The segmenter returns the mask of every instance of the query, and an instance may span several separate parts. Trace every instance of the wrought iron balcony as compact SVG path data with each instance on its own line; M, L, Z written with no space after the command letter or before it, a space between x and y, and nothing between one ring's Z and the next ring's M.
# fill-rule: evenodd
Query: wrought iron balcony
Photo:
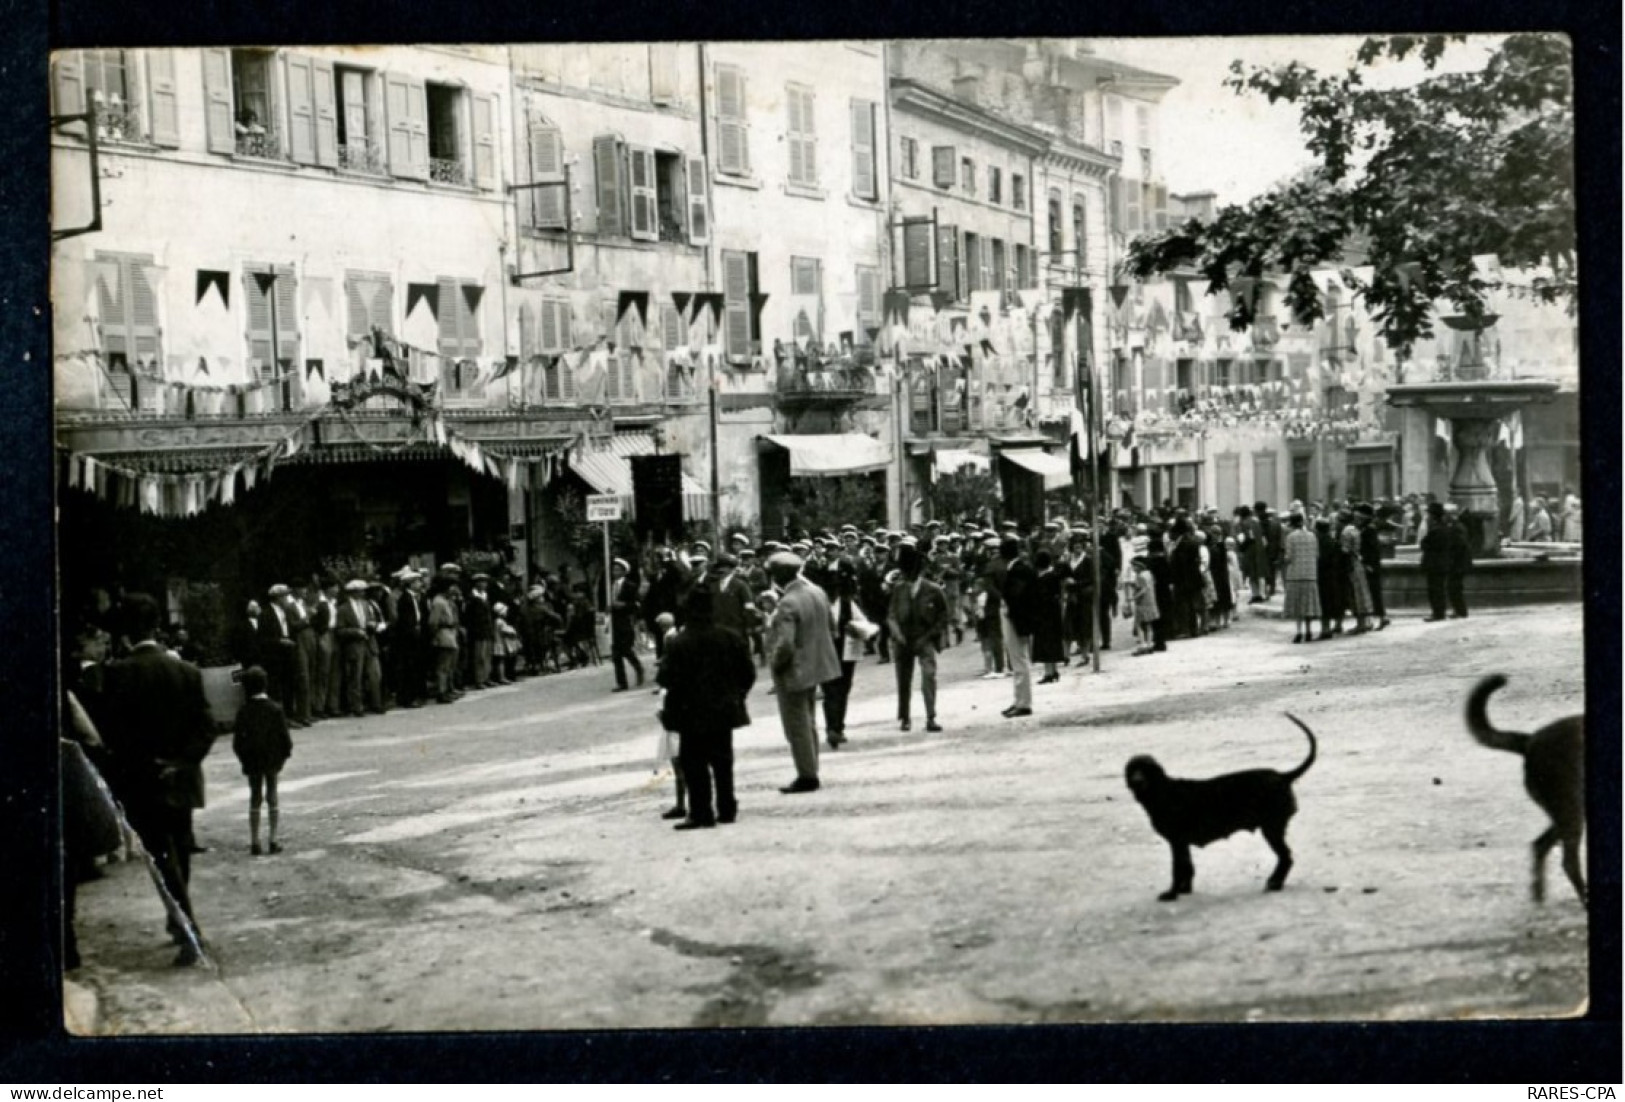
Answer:
M124 103L116 98L109 102L104 102L98 94L95 106L95 119L98 139L105 141L141 142L148 138L139 113L133 105Z
M345 171L382 176L385 172L381 150L373 143L340 145L338 150L339 167Z
M444 158L431 158L429 162L429 169L430 179L435 182L462 185L467 183L465 168L459 160Z
M268 127L258 124L244 124L238 123L235 142L235 153L240 156L268 160L284 161L288 159L283 152L281 138L275 127Z

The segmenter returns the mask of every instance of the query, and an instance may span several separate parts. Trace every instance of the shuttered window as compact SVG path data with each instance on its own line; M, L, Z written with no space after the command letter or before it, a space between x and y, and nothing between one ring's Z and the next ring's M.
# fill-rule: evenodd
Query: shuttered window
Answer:
M746 118L746 81L742 70L738 66L718 64L715 71L718 141L718 171L727 175L744 176L750 173L750 164Z
M615 328L615 350L610 355L606 390L609 401L621 403L635 403L638 397L636 375L640 358L633 350L635 346L641 348L645 341L645 332L635 309L628 309ZM606 315L613 318L616 307L615 302L605 302Z
M231 50L222 48L208 48L201 51L202 68L204 84L207 145L209 152L231 154L236 149L235 116L233 100Z
M158 325L156 295L153 283L152 261L150 257L105 253L96 255L98 275L99 324L102 341L101 350L104 356L121 355L130 368L145 364L155 369L160 361L161 333Z
M931 256L933 223L926 219L905 219L902 226L903 281L905 287L913 289L926 289L935 283Z
M939 225L937 229L936 252L936 284L939 292L948 294L956 301L963 297L963 285L961 279L959 236L957 227L950 225Z
M530 182L560 185L529 189L528 211L530 224L537 229L566 229L565 215L566 199L563 186L564 168L562 139L559 129L544 119L532 117L528 126L529 146Z
M1124 232L1131 235L1140 233L1143 227L1142 218L1142 187L1136 182L1126 180L1123 187L1125 202Z
M953 188L957 166L957 159L955 147L949 146L933 146L932 154L933 184L940 188Z
M556 354L569 349L572 340L570 303L561 299L544 299L538 312L538 335L537 352L544 354Z
M278 359L296 365L299 355L299 327L297 287L292 266L261 265L246 265L243 278L248 358L259 379L269 379L279 374ZM273 297L275 304L275 327L277 335L277 351L274 361L271 346ZM261 290L262 276L273 274L277 277L269 290Z
M757 337L750 297L756 287L756 257L754 253L724 250L722 254L724 304L724 349L730 359L748 359L753 353L752 343Z
M966 291L973 293L987 289L984 281L983 242L975 233L966 232L964 236L964 266L965 280L962 285Z
M385 74L385 101L388 137L387 149L390 173L398 177L427 181L429 175L428 112L425 82L397 74Z
M1083 199L1074 199L1073 208L1073 220L1074 264L1080 268L1087 267L1088 248L1086 215L1086 209Z
M823 331L822 306L822 280L821 261L815 258L791 257L791 286L792 300L797 309L793 327L793 335L798 338L805 337L815 340L821 340Z
M602 236L627 235L626 203L626 176L621 144L614 136L600 135L594 139L593 154L598 212L598 233Z
M1010 286L1006 258L1007 253L1005 242L999 239L992 239L987 256L987 274L986 289L1006 290Z
M378 273L352 272L346 274L347 334L351 339L369 336L375 327L386 334L393 334L393 292L390 276Z
M1063 220L1061 195L1059 191L1052 190L1048 193L1047 202L1048 226L1048 247L1053 259L1059 260L1064 250L1063 239Z
M1123 234L1127 232L1124 198L1124 180L1119 176L1113 175L1109 180L1109 191L1108 195L1109 217L1112 233Z
M669 105L677 103L679 99L678 87L679 46L675 43L651 43L648 47L650 102L659 105Z
M149 139L155 145L163 147L175 147L179 146L177 87L174 72L174 52L166 49L146 50L149 115Z
M853 174L852 192L857 197L871 200L878 198L878 178L876 154L875 115L875 105L869 101L855 100L851 102Z
M1019 289L1031 288L1036 286L1036 280L1031 269L1031 250L1026 246L1017 242L1014 246L1014 279L1013 286Z
M811 89L796 85L788 85L785 90L788 113L786 137L789 161L788 179L790 183L813 188L818 182L817 151L814 112L814 97Z
M869 330L879 328L881 324L881 290L880 269L872 266L857 266L856 271L856 283L857 295L855 344L866 345L870 343Z
M704 157L689 157L686 161L686 199L689 240L691 244L701 245L709 241L710 222L707 190L706 163Z
M469 98L472 117L474 184L481 189L493 189L497 183L496 124L496 99L490 96L474 95Z
M630 236L635 239L652 241L658 238L658 216L655 156L651 149L633 147L628 149L630 214L629 223Z
M1026 180L1023 175L1012 173L1011 178L1011 204L1013 209L1017 211L1025 211L1027 206L1026 187Z

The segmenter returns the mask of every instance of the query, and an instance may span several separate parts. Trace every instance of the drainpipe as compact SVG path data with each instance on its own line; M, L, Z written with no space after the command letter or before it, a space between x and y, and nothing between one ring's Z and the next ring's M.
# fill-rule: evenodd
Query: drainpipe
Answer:
M713 290L713 251L718 230L712 198L706 77L708 69L708 51L705 42L696 45L699 127L701 150L705 168L706 201L710 219L708 243L702 247L704 284L707 293ZM722 547L720 504L719 422L716 367L714 362L708 366L708 431L710 455L710 483L712 540L717 549Z

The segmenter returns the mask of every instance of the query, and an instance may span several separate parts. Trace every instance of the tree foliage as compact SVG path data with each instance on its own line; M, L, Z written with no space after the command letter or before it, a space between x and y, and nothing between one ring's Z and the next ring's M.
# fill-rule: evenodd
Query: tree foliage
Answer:
M996 515L1000 501L998 484L990 473L970 467L964 467L958 470L942 473L928 491L933 518L948 524L956 526L971 518L982 522Z
M1537 273L1527 292L1541 301L1575 306L1572 56L1569 41L1553 34L1519 34L1504 39L1478 72L1442 73L1437 64L1454 40L1442 36L1369 38L1358 51L1356 64L1339 74L1323 74L1299 63L1250 68L1233 61L1228 88L1297 105L1305 144L1318 161L1311 169L1245 204L1223 206L1210 221L1193 220L1130 243L1124 270L1138 279L1192 267L1207 280L1210 293L1228 288L1237 277L1284 276L1284 301L1299 322L1310 323L1325 316L1311 271L1342 266L1344 283L1361 295L1387 343L1407 356L1416 341L1431 335L1432 303L1440 298L1475 320L1486 313L1486 295L1496 287L1472 259L1494 253L1503 267ZM1370 88L1366 70L1384 59L1403 60L1415 54L1429 75L1410 88ZM1343 266L1350 245L1361 247L1374 274L1363 280ZM1238 330L1252 322L1255 296L1241 294L1228 319Z
M868 474L848 476L796 479L785 506L786 523L792 533L813 533L838 529L841 525L849 523L867 527L884 520L882 491Z

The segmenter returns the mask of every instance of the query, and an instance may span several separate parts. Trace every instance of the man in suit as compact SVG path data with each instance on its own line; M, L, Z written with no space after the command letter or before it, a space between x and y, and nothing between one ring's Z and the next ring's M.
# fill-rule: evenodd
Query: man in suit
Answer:
M716 627L738 633L743 638L747 638L754 624L756 612L753 593L740 571L737 558L732 554L725 552L718 555L710 589L713 594L713 616Z
M160 619L157 601L145 594L131 594L125 601L131 634L137 640L127 658L110 663L106 670L98 726L110 757L112 782L132 826L156 864L166 892L193 928L189 931L171 920L171 935L182 947L175 964L191 965L200 959L189 891L192 811L204 803L204 781L201 766L217 734L198 668L169 655L156 639Z
M257 601L249 600L246 605L244 616L238 622L233 631L233 654L240 666L244 669L261 664L260 657L261 606Z
M350 715L358 717L364 715L364 691L370 642L377 626L372 605L366 595L367 583L360 579L353 579L345 585L345 598L339 604L335 623L343 675L344 708Z
M396 658L396 674L395 697L401 706L414 708L422 706L427 677L425 658L428 607L424 598L424 575L408 567L400 573L403 590L396 603L397 619L393 627L393 652Z
M803 561L793 553L778 552L768 560L768 571L777 595L777 606L768 630L768 645L775 695L785 736L790 745L798 776L793 783L780 789L785 795L818 791L818 743L815 720L817 686L841 676L840 662L833 643L829 602L824 592L800 575Z
M495 638L495 622L488 587L489 579L485 573L474 574L463 610L463 622L466 628L468 644L472 653L471 684L474 689L483 689L491 686L492 662Z
M457 583L444 571L435 582L435 589L431 599L428 625L429 641L434 658L433 669L437 703L450 703L461 695L455 688L455 672L458 662L459 645L459 610L453 598Z
M994 572L999 581L1001 627L1006 656L1014 681L1014 702L1002 714L1009 719L1032 715L1030 645L1037 618L1037 574L1021 552L1021 541L1012 535L1001 540L998 553L1003 567Z
M917 546L906 541L898 549L898 563L902 576L891 592L888 619L894 643L900 729L907 732L911 726L911 702L914 667L918 662L926 716L926 731L941 732L936 719L936 674L938 641L950 621L947 600L942 587L922 576L923 561Z
M323 578L319 585L313 583L308 604L310 622L316 646L316 652L312 664L312 710L315 718L326 718L337 714L337 708L329 705L338 698L336 681L339 673L337 640L334 633L337 605L333 595L337 590L329 579Z
M268 675L268 695L287 711L291 711L296 687L296 668L297 646L293 615L290 608L291 592L285 584L274 584L267 592L267 608L259 622L259 658Z

